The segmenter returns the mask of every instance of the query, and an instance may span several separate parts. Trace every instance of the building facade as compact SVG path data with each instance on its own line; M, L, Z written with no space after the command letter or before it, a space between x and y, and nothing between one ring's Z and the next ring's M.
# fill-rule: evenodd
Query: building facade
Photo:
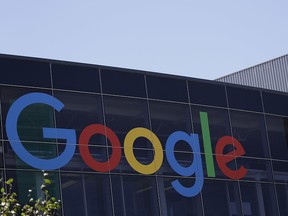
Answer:
M213 216L288 215L288 95L279 92L212 81L124 69L101 66L13 56L0 55L1 149L1 174L4 179L14 178L15 189L18 193L20 202L26 203L28 189L32 188L35 196L40 193L38 189L42 182L42 169L48 170L53 183L51 190L53 195L62 200L62 214L66 216L92 215L149 216L153 215L174 216L178 215Z

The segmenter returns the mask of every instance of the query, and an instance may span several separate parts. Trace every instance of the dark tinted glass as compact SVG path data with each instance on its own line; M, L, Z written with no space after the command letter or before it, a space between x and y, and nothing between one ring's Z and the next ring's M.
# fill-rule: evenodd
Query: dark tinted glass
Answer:
M74 216L85 215L89 216L100 215L112 215L112 208L111 203L109 178L108 175L86 174L70 174L62 173L61 176L64 214Z
M76 129L77 141L78 141L81 134L84 128L92 124L103 124L103 116L101 98L99 95L88 94L76 93L67 92L55 91L54 96L64 104L63 109L59 112L55 111L57 128ZM104 136L96 135L93 135L89 141L89 144L98 145L105 145L105 141ZM62 141L67 141L63 140Z
M36 61L24 60L16 59L0 58L0 73L1 75L0 79L0 83L5 84L32 86L51 88L50 68L49 63L40 62Z
M56 144L50 143L26 142L22 141L22 144L27 151L32 155L35 157L43 159L52 159L58 156ZM21 169L34 169L34 168L24 162L14 151L11 146L9 142L4 142L5 150L5 164L6 168Z
M202 152L204 153L204 148L202 130L203 125L204 127L204 121L201 126L200 116L200 112L206 112L208 117L208 125L210 133L210 137L212 148L212 153L215 153L215 147L219 139L224 136L228 136L231 135L231 131L230 126L228 112L226 109L220 109L207 107L195 106L191 106L192 114L193 125L194 133L198 134L201 143L200 147Z
M53 87L57 89L64 89L80 91L95 92L100 92L101 89L100 86L99 69L95 68L68 65L60 64L52 64L52 69Z
M237 182L216 181L210 180L206 180L202 192L204 207L204 209L205 215L226 216L234 215L241 216L242 214L238 186Z
M134 128L139 127L149 128L149 124L147 108L147 101L139 99L132 99L104 96L104 105L106 125L114 131L118 137L122 146L123 146L125 136L130 130ZM136 139L134 146L136 148L147 148L147 147L151 148L151 144L147 140L143 139Z
M103 93L119 95L133 96L140 97L146 97L145 82L144 75L119 71L107 70L101 69L101 77L102 81Z
M271 113L275 114L284 115L288 116L288 96L283 94L283 95L265 92L262 92L263 97L264 109L266 113Z
M247 215L260 216L267 215L271 216L278 215L277 208L275 193L274 186L273 184L250 183L248 183L240 182L241 194L242 202L243 214L249 216Z
M168 78L152 76L147 76L147 82L148 94L149 98L167 100L184 102L188 102L188 96L187 92L186 81L184 80Z
M273 167L274 178L276 182L288 183L288 161L272 161Z
M233 135L242 145L246 153L245 156L260 157L269 157L267 138L263 115L259 114L250 113L244 112L230 111L231 120Z
M226 95L225 90L225 86L221 85L218 85L210 83L206 83L194 81L190 81L188 82L189 90L190 102L196 104L210 105L215 106L226 107L227 105Z
M126 176L112 175L113 200L114 201L115 215L120 216L133 216L138 215L143 216L148 215L159 216L159 205L158 201L156 185L156 181L155 177L137 176Z
M278 202L280 214L280 216L287 216L288 214L288 185L276 185L277 196L278 198Z
M243 157L239 157L238 159L237 157L237 165L239 170L242 165L247 171L247 172L246 176L243 179L258 181L265 181L263 182L271 181L273 180L271 160L255 159Z
M231 87L227 86L227 94L230 108L240 109L247 110L262 112L263 111L261 99L260 92L256 90L245 89L241 88Z
M178 179L172 178L163 178L159 177L158 180L159 190L160 194L162 211L162 215L173 216L177 215L186 216L199 216L203 215L203 211L202 207L200 194L197 195L193 197L185 197L181 195L172 187L171 186L171 182ZM191 186L191 180L193 181L192 179L186 178L181 178L180 180L183 185Z
M167 102L162 102L150 101L149 104L150 112L151 116L152 130L157 136L160 140L164 150L167 139L170 135L172 133L176 131L183 131L189 134L191 133L191 119L188 105L171 103ZM175 147L175 151L187 151L191 152L191 148L187 143L183 141L179 141Z
M268 133L269 143L270 145L271 155L273 159L279 159L288 160L288 118L282 117L272 116L266 115L266 121Z
M54 121L54 109L48 105L38 103L34 103L25 108L21 113L19 117L17 127L20 140L29 141L36 141L55 142L55 139L49 139L43 138L43 127L53 128L55 126ZM2 108L3 122L7 122L6 121L7 114L11 106L15 101L22 96L27 94L36 92L51 95L51 91L25 88L5 87L1 87L1 102ZM7 139L6 130L4 130L4 138ZM3 127L6 128L4 123Z

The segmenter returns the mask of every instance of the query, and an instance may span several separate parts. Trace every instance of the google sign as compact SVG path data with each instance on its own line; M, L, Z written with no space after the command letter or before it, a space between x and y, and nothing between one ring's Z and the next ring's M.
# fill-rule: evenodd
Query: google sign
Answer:
M74 129L52 128L43 128L43 138L56 138L66 140L66 146L64 152L56 158L50 159L44 159L38 158L29 153L24 147L18 135L17 128L17 122L20 115L23 110L30 105L35 104L45 104L51 106L59 112L65 105L56 98L50 95L42 93L29 93L19 98L13 103L8 112L6 120L6 125L7 135L11 145L16 154L26 163L35 168L43 170L51 170L58 169L66 165L72 158L75 152L76 146L76 132ZM195 182L193 186L189 187L183 186L179 180L175 180L171 183L175 190L182 195L188 197L196 196L202 189L204 183L204 179L202 161L200 151L200 146L198 134L188 134L182 131L174 131L168 138L165 146L166 157L169 164L174 171L182 176L195 176ZM99 172L108 172L116 168L120 161L121 157L121 147L120 142L116 134L109 128L100 124L93 124L84 128L79 138L79 148L81 156L84 162L92 169ZM139 173L147 175L155 173L162 165L164 156L161 143L157 135L148 129L139 127L131 129L127 134L124 141L124 151L126 159L132 168ZM247 169L242 166L235 170L229 169L228 163L245 154L245 151L241 143L231 136L223 136L217 142L214 154L220 170L228 177L235 180L243 178L247 173ZM112 145L112 153L108 161L104 162L96 161L92 156L89 150L89 139L96 134L105 135ZM216 177L215 172L209 127L208 116L206 112L200 112L200 117L207 172L208 177ZM141 164L134 155L133 146L136 138L144 137L150 141L153 147L155 152L153 161L149 164ZM193 154L193 160L190 166L185 167L178 163L174 153L175 144L180 141L184 141L191 147ZM224 147L231 145L235 147L228 153L224 154Z

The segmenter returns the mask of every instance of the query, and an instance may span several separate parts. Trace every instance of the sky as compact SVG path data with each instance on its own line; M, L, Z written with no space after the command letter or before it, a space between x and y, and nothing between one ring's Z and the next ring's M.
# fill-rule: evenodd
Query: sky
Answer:
M197 0L147 0L143 1L137 0L60 0L41 1L37 0L0 0L0 53L45 58L103 65L173 74L206 79L213 79L250 67L268 60L288 54L288 0Z

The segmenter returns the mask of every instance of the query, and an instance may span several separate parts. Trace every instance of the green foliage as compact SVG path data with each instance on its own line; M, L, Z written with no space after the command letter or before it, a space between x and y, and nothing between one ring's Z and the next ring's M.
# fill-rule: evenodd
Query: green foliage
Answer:
M15 216L19 215L24 216L55 216L60 215L61 204L59 200L57 201L55 197L51 197L48 190L48 186L52 184L51 179L50 181L48 173L43 171L43 182L40 188L42 192L42 196L38 199L34 200L32 196L32 192L31 188L28 192L28 196L29 200L28 203L21 207L17 199L17 194L14 192L12 192L13 184L12 186L13 180L12 178L5 182L1 178L2 185L2 189L1 187L0 194L1 198L0 199L1 203L0 208L0 216Z

